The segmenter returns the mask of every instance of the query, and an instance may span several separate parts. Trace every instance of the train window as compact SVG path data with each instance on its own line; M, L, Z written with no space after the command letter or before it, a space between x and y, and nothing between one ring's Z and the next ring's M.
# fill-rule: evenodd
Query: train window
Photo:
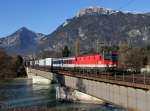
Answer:
M67 60L64 60L64 64L67 64Z
M53 64L60 64L64 62L60 60L55 60L57 61L53 61Z
M117 60L118 58L116 54L104 54L104 60Z

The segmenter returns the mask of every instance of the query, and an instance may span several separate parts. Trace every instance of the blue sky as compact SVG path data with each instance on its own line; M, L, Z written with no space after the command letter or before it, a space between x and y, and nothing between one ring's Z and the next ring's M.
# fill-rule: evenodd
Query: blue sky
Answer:
M117 10L133 11L144 12L150 12L150 5L149 7L150 1L148 0L0 0L0 37L3 37L8 35L12 33L21 27L25 26L26 27L36 32L40 32L46 34L48 34L55 30L58 26L64 22L65 20L74 16L78 13L81 8L83 8L91 6L103 7L110 8Z

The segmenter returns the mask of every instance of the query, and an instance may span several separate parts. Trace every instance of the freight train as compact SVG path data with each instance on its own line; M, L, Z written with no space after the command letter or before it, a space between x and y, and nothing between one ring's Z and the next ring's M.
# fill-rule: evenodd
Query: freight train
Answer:
M100 54L84 56L73 57L57 58L48 58L37 60L35 60L29 61L28 65L37 67L45 67L49 68L53 70L72 70L70 71L79 70L86 70L90 71L90 70L107 71L111 71L115 69L116 67L117 69L118 62L117 58L117 54L111 53L106 53L108 54L104 53L104 54L102 53Z

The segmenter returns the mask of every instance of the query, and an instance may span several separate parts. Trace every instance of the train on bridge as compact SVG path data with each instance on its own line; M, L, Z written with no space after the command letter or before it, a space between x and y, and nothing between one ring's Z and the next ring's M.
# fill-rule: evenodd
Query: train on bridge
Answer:
M150 74L148 73L135 72L131 71L122 70L118 68L118 59L117 54L113 53L109 53L105 54L102 53L102 54L91 55L87 56L69 57L59 58L48 58L36 60L30 60L25 62L26 66L29 67L45 71L49 71L60 74L72 76L82 78L88 79L101 81L114 83L117 84L122 84L126 86L139 87L145 89L149 89L149 86L144 86L146 85L150 85Z
M111 71L115 69L116 69L117 65L118 65L117 54L113 53L109 53L105 54L101 53L101 54L92 55L84 56L72 57L56 58L48 58L36 60L31 60L26 63L28 65L34 67L45 67L50 68L54 70L58 69L69 70L87 70L89 71L95 69L93 70L104 71Z

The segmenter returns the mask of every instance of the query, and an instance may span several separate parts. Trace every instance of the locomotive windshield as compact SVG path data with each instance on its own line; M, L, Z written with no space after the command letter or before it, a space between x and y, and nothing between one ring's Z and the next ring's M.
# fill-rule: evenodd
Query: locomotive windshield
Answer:
M118 59L117 54L104 54L104 60L112 60L116 61Z

